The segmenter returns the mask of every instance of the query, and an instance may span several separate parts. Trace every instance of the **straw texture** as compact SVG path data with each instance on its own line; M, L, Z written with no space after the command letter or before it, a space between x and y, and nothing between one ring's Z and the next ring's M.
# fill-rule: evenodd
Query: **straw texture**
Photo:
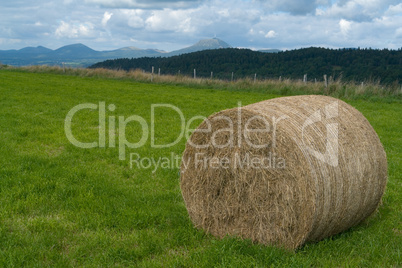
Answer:
M222 111L209 117L194 132L188 141L183 155L181 169L181 190L190 217L196 228L201 228L218 237L229 235L239 236L260 243L295 249L310 241L317 241L345 230L361 222L373 213L380 203L387 181L387 164L385 152L376 133L364 116L351 106L342 101L330 97L313 95L277 98L245 106Z

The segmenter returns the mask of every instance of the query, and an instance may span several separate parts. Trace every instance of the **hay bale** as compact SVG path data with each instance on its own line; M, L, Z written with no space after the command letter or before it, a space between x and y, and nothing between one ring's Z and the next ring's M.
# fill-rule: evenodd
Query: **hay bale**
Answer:
M240 236L260 243L294 249L309 241L317 241L345 230L360 223L374 212L380 203L387 181L387 166L386 155L377 134L362 114L351 106L342 101L326 96L297 96L277 98L219 112L206 119L194 132L188 141L183 155L181 169L181 190L190 217L196 228L201 228L218 237L229 235Z

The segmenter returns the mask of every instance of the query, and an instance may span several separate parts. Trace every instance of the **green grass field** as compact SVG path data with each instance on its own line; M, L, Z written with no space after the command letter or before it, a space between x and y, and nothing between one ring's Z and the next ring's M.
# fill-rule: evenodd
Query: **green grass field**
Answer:
M107 120L115 118L117 128L120 116L139 115L149 123L151 116L151 105L161 103L170 104L179 108L187 119L197 115L207 116L223 109L236 107L239 101L244 105L279 96L262 93L194 88L175 85L142 83L127 79L110 79L42 73L31 73L14 70L0 70L0 267L64 267L75 266L98 267L121 266L158 267L263 267L270 266L287 267L400 267L402 263L401 251L402 247L402 106L400 100L374 101L357 100L347 101L363 113L377 132L387 152L389 179L382 205L377 213L363 223L343 233L316 243L311 243L294 252L254 244L234 238L217 239L194 228L188 216L179 187L179 168L175 167L153 170L130 165L129 154L134 153L143 158L181 157L186 142L185 137L171 148L151 148L150 137L145 145L136 149L126 148L126 160L119 160L118 139L114 139L116 147L112 147L107 134L105 148L82 149L71 144L65 135L64 124L67 113L76 105L86 103L115 105L115 111L106 110ZM166 144L175 141L180 133L180 117L174 110L166 108L156 108L155 143ZM97 141L99 136L98 110L84 109L74 116L72 131L77 139L83 142ZM126 138L133 143L140 140L139 123L127 124ZM195 127L202 121L195 121L191 126Z

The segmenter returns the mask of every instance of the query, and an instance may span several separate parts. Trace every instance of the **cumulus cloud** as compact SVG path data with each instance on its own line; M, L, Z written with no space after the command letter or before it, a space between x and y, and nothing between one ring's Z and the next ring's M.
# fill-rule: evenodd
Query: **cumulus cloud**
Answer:
M128 26L132 27L130 28L135 28L139 29L143 27L145 24L145 22L143 18L137 14L134 14L128 18ZM134 13L136 13L135 11Z
M167 10L159 11L154 11L151 16L146 19L145 24L146 24L145 29L156 32L167 31L185 33L190 33L195 31L196 27L192 22L192 12L187 10L172 10Z
M180 0L176 1L172 0L85 0L86 3L91 4L96 4L104 7L113 8L128 8L151 9L160 9L167 8L176 9L194 7L194 5L202 1L197 0Z
M402 3L398 0L274 0L270 1L256 0L186 0L64 0L60 1L50 0L37 0L27 1L18 0L2 2L0 12L0 34L1 38L0 49L16 48L17 39L19 46L45 45L54 48L71 43L71 38L76 42L81 42L96 49L113 49L125 46L136 46L142 48L152 47L169 51L193 44L200 39L216 36L236 47L271 48L289 49L308 46L341 47L377 47L400 48L402 41Z
M14 39L4 38L0 38L0 45L16 45L21 43L23 41L20 39Z
M398 0L341 0L334 4L324 12L322 12L322 15L333 17L341 17L349 20L356 21L370 21L376 18L383 16L384 12L393 4L397 4L401 2Z
M106 11L103 16L102 22L101 22L103 27L107 27L106 26L108 22L111 18L113 14L113 13L108 12Z
M66 22L62 21L61 22L59 26L56 30L55 33L56 37L61 38L65 37L69 38L88 37L92 35L92 31L94 27L91 23L84 23L70 24Z
M402 27L398 28L395 32L395 36L398 38L402 38Z
M341 33L345 36L347 36L349 32L351 29L352 24L351 22L344 19L341 19L339 22L340 29Z
M402 13L402 3L401 3L397 5L390 5L385 13L386 16L390 16L401 15Z
M273 38L277 36L277 34L274 30L270 30L265 36L267 38Z
M264 4L268 11L273 12L279 11L288 12L294 15L304 15L314 13L316 9L320 6L328 6L331 1L329 0L318 0L314 1L308 0L277 0L267 1L259 0Z

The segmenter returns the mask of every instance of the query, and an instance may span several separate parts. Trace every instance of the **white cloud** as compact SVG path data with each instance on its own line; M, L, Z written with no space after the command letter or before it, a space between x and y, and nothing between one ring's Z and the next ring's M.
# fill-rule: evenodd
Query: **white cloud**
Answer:
M395 32L396 39L397 38L402 38L402 27L398 28Z
M385 13L386 16L392 16L399 15L399 17L402 13L402 3L401 3L397 5L390 5L388 9Z
M343 35L346 36L348 35L350 31L352 26L352 22L348 21L344 19L341 19L339 22L340 30Z
M106 11L103 16L102 21L102 23L101 21L103 27L107 27L106 26L108 22L111 18L113 14L113 13L108 12Z
M146 16L145 12L139 9L126 9L122 10L119 10L119 15L123 17L123 19L127 21L128 26L129 26L132 28L142 28L145 26L145 22L144 17Z
M20 39L14 39L4 38L0 38L0 45L15 45L20 43L23 41Z
M150 31L157 32L164 32L162 31L185 33L190 33L196 31L196 26L192 22L192 10L174 10L166 9L164 10L160 10L154 11L152 15L146 19L145 24L146 29Z
M196 4L202 2L198 0L180 0L176 1L172 0L85 0L85 3L92 4L100 5L104 7L115 8L119 8L152 9L164 9L162 8L180 9L194 7Z
M219 16L219 17L224 18L229 18L230 16L229 9L225 8L226 9L221 9L216 12Z
M265 36L267 38L273 38L277 36L277 34L274 30L270 30Z
M399 0L341 0L334 4L329 8L325 11L320 10L319 15L334 17L339 17L347 19L353 21L370 21L376 18L381 17L388 8L394 3L396 4L400 2Z
M61 38L65 37L69 38L88 37L92 35L92 31L94 27L91 23L86 23L70 24L63 21L62 20L59 26L56 30L55 33L56 37Z
M44 45L54 49L70 43L72 38L76 42L81 42L96 49L111 49L127 46L134 46L142 48L152 47L169 51L190 45L203 38L217 37L236 47L275 48L294 48L312 46L337 47L355 47L400 48L402 43L402 0L275 0L271 1L253 0L208 0L204 1L194 0L83 0L68 0L54 1L36 0L28 1L16 0L3 3L0 12L0 35L3 39L0 45L0 49L20 48L25 46ZM21 40L17 45L14 40Z
M326 6L330 4L330 0L318 0L314 1L308 0L273 0L269 1L257 0L263 3L269 12L273 12L278 11L288 12L294 15L304 15L314 13L318 6Z

